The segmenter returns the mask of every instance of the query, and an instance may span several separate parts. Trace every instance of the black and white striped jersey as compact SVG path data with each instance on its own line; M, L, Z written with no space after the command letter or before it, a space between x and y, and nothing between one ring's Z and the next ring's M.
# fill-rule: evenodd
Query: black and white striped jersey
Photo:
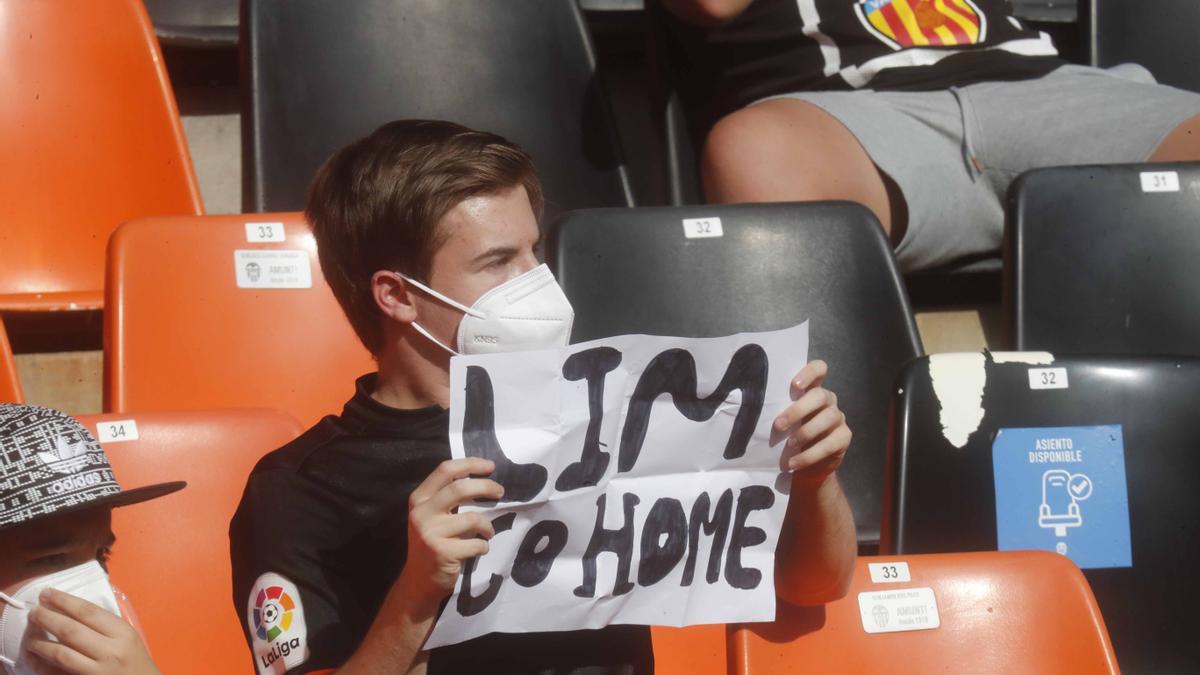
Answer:
M741 15L720 27L708 29L687 24L653 2L652 12L663 30L658 31L685 103L702 112L707 124L762 97L798 91L851 89L930 90L985 80L1009 80L1040 76L1062 64L1049 37L1014 18L1009 0L755 0Z

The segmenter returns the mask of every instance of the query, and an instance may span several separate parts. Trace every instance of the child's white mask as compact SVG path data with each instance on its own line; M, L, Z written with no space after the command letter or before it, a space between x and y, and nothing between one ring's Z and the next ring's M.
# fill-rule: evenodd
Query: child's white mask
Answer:
M25 644L28 633L46 634L39 629L29 627L28 614L37 605L40 594L45 588L53 588L90 601L119 616L121 613L118 602L107 575L97 561L92 561L35 579L27 583L10 596L0 592L0 600L5 604L0 615L0 662L9 675L35 675ZM46 636L53 640L55 636Z

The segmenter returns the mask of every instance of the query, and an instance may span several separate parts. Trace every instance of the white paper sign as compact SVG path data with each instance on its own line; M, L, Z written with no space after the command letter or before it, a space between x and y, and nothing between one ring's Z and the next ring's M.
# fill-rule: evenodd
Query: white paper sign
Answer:
M902 561L897 561L893 562L869 563L868 568L872 583L890 583L911 582L910 570L907 563Z
M1180 186L1178 173L1173 171L1167 171L1163 172L1141 172L1140 177L1143 192L1149 193L1156 192L1180 192Z
M1028 371L1029 382L1030 388L1034 390L1055 389L1065 389L1069 388L1068 377L1066 368L1062 367L1056 368L1033 368Z
M111 443L127 441L134 441L139 439L139 434L136 421L132 419L103 422L97 423L97 440L101 443Z
M940 619L935 595L931 588L909 588L884 591L869 591L858 594L858 600L863 628L868 633L887 633L934 629L940 627Z
M266 289L277 288L311 288L312 284L309 254L306 250L280 249L263 249L259 250L234 250L234 258L236 279L238 288Z
M283 222L246 222L245 226L247 242L252 243L267 243L284 242L286 239L286 234Z
M786 509L790 477L779 470L784 437L770 433L773 420L790 402L790 380L808 360L808 323L786 330L709 339L624 336L544 351L460 357L451 359L450 445L453 457L484 456L497 462L494 478L505 486L504 501L483 509L497 532L486 555L468 563L425 648L452 644L491 632L563 631L617 624L670 625L767 621L775 619L774 552Z
M710 238L723 236L723 229L720 217L712 217L710 218L682 219L686 239L687 238Z

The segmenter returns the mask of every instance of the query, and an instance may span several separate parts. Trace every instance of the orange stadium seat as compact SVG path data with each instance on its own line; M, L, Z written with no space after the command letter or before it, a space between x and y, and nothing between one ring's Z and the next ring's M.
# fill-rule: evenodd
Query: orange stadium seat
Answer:
M202 213L201 199L173 95L150 22L140 0L111 0L104 2L31 2L27 0L0 0L0 76L7 103L0 108L0 147L4 147L5 163L0 175L3 195L0 211L0 309L34 311L100 308L103 298L104 247L110 233L123 221L140 216Z
M728 627L722 623L679 628L655 626L651 629L655 671L656 675L723 675L728 672L727 635Z
M270 410L228 410L89 416L79 418L102 442L118 480L127 487L174 480L187 480L187 489L162 499L113 512L113 528L118 540L110 566L114 583L129 596L145 631L150 651L162 672L175 674L252 673L252 662L241 631L241 621L231 603L232 587L227 529L251 469L262 455L293 439L302 428L286 414Z
M337 413L353 393L354 377L376 369L373 360L358 340L324 280L317 261L315 241L299 213L138 219L119 228L110 242L105 324L105 411L221 408L226 407L271 407L289 412L307 426L328 413Z
M742 625L732 632L732 656L738 675L770 675L801 672L834 673L910 672L915 673L1119 673L1106 627L1086 579L1071 561L1051 552L1016 551L859 558L850 592L841 600L817 607L797 607L781 604L776 623ZM873 583L868 564L890 563L876 573L882 580L906 571L911 580L903 583ZM930 598L935 600L938 628L882 632L923 621L933 626ZM928 589L901 595L897 591Z
M24 402L23 394L10 344L2 321L0 321L0 403L20 403Z

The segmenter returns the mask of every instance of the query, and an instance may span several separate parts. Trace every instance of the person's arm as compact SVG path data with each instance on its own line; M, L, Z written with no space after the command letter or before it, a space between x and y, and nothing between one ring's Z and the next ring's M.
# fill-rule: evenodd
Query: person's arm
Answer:
M776 586L778 595L793 604L802 605L822 604L844 596L851 581L857 549L856 529L850 508L835 476L851 440L851 434L834 394L821 386L828 369L823 360L808 363L793 379L792 388L795 400L774 422L774 431L788 434L781 461L792 473L791 494L776 557Z
M86 600L49 587L40 594L39 603L29 614L30 622L57 638L57 642L39 637L29 637L28 650L56 672L78 675L159 675L159 671L150 656L141 638L133 626L107 610ZM51 672L39 664L39 672L47 673Z
M670 12L686 22L705 27L713 27L729 21L739 15L750 5L753 0L661 0L664 7Z
M356 675L360 673L423 673L427 657L421 647L431 631L441 603L453 591L464 561L487 553L489 539L495 535L490 520L479 512L454 513L458 506L479 499L499 500L503 493L502 487L493 480L469 477L489 474L495 469L492 461L477 458L444 461L410 496L407 558L403 569L391 588L371 627L356 651L336 673L340 675Z

